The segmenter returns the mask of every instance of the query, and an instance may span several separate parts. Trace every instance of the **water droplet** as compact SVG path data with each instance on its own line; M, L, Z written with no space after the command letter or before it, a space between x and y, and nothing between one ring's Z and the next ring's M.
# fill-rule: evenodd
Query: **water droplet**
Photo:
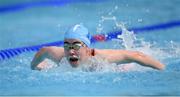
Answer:
M117 4L115 7L115 10L119 9L118 8Z
M138 19L138 22L142 22L143 20L142 19Z

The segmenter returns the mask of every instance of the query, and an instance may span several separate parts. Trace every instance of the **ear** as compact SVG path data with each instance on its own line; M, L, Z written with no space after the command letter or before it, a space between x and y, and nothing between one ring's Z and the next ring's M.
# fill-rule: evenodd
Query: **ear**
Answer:
M86 54L90 56L91 56L91 49L87 47L86 48Z

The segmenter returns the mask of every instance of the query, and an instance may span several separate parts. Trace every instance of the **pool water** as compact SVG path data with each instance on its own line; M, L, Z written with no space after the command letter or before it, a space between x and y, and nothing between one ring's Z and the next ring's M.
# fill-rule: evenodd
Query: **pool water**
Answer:
M0 50L36 45L62 40L64 32L72 25L78 23L83 23L88 28L92 35L106 33L124 29L123 33L120 38L102 42L97 42L91 45L93 48L120 49L124 49L140 51L155 58L155 59L159 60L166 65L166 69L162 71L155 70L147 67L143 67L135 63L127 64L108 64L98 60L101 66L107 66L101 70L97 70L92 72L79 69L73 69L65 62L60 63L65 67L57 67L41 71L30 70L30 63L33 57L36 52L26 52L12 58L0 60L0 96L9 95L39 95L37 96L49 95L54 96L58 95L65 96L63 95L76 96L118 96L125 95L129 96L134 95L138 96L141 95L161 95L180 96L180 57L180 26L177 26L166 28L143 31L139 31L138 33L126 29L132 28L145 27L180 20L179 8L180 0L160 0L156 1L148 0L144 1L140 0L80 0L71 1L57 0L52 1L30 0L15 0L12 2L8 1L0 1L0 36L1 34L0 43ZM121 71L115 71L111 68L112 66L121 68ZM128 65L133 67L128 70L122 68ZM24 7L17 8L11 6L26 6ZM124 25L124 27L120 27L116 24ZM6 7L10 9L2 9Z

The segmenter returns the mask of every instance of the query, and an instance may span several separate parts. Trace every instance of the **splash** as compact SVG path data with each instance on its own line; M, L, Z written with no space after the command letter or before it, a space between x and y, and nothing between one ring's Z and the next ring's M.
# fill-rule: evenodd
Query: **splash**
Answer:
M124 49L130 50L134 48L134 43L136 39L136 37L133 31L128 31L126 28L124 23L120 22L118 22L116 17L114 16L102 16L100 21L99 23L96 31L99 33L104 33L102 32L106 30L104 26L103 28L103 24L105 24L105 22L111 21L113 26L114 30L121 31L122 31L122 34L117 36L117 39L112 39L116 41L121 41L123 42L119 42L126 48ZM107 34L106 31L105 33Z
M121 72L136 71L140 71L136 69L138 68L133 67L136 65L132 64L125 64L119 65L115 63L109 63L107 60L100 56L94 56L96 57L91 57L84 63L79 65L79 67L75 68L74 68L70 65L65 57L63 58L62 59L59 64L57 64L51 60L50 59L46 59L47 67L40 71L47 73L45 72L49 73L47 74L52 73L53 75L55 74L60 75L57 73L73 73L77 72L75 73L90 72L98 73L115 72Z

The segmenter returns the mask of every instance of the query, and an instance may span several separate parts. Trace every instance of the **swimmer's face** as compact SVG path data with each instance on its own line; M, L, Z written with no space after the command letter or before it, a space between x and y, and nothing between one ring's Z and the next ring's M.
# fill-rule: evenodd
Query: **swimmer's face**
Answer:
M87 59L87 49L86 45L82 42L76 39L65 39L64 42L64 48L65 56L70 64L71 64L72 67L78 67L83 61Z

